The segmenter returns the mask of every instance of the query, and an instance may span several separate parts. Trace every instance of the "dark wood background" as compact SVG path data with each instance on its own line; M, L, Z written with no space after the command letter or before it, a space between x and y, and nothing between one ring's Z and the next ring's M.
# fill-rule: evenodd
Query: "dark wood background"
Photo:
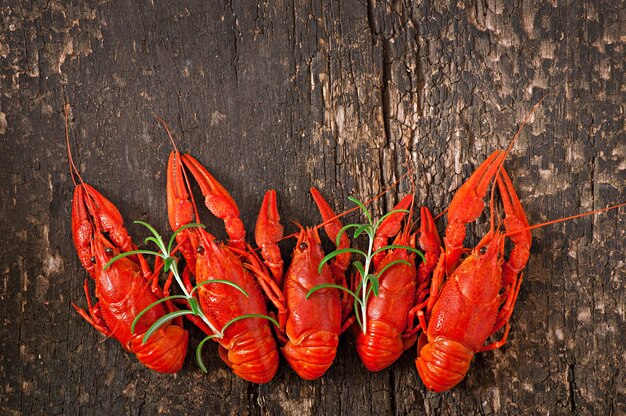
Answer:
M284 362L273 382L259 387L236 378L217 357L215 344L208 347L209 375L202 375L190 356L178 376L160 375L145 369L115 341L106 340L71 309L71 301L86 306L81 285L86 274L78 262L70 237L70 204L73 186L68 173L62 109L65 95L73 105L70 141L82 176L117 204L138 242L147 232L130 221L142 218L166 233L165 166L170 144L151 114L156 113L169 122L182 150L193 153L225 184L239 204L248 230L252 229L264 190L277 189L283 218L309 224L320 221L307 188L317 186L339 210L351 208L347 195L369 198L406 172L408 145L419 203L441 213L462 181L494 150L505 147L532 106L546 93L552 93L527 125L506 164L532 224L626 201L624 49L626 15L624 1L456 1L446 6L436 1L398 1L222 2L109 1L3 1L0 7L0 149L2 250L0 256L0 414L138 414L367 415L398 414L625 414L625 211L567 222L534 231L532 254L513 318L509 343L501 350L476 356L466 379L448 394L426 392L413 366L417 351L410 349L391 369L370 374L356 357L352 333L343 335L336 364L317 382L301 381ZM379 214L397 200L392 191L376 206ZM487 222L484 216L469 238L474 243ZM222 232L219 222L208 222L214 232ZM410 188L405 180L399 187L401 195ZM200 338L195 330L191 345Z

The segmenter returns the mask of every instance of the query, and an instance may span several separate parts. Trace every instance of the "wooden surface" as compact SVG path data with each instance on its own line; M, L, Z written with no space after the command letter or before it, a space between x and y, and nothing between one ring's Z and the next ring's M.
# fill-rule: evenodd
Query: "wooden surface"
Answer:
M445 395L427 392L414 369L414 347L389 369L371 374L359 363L352 334L343 335L336 363L321 380L301 381L283 360L274 381L260 387L235 378L217 356L215 344L208 347L209 373L203 376L190 356L178 376L163 376L147 370L113 340L107 340L73 312L71 301L86 307L81 285L86 274L77 259L70 237L70 205L72 190L64 141L63 96L72 102L71 142L82 175L118 206L138 242L147 232L130 222L142 218L166 233L165 164L171 145L151 114L156 113L169 121L181 149L193 153L222 181L239 204L248 231L252 229L264 190L277 189L282 217L311 225L320 221L307 189L316 185L338 210L350 208L349 194L368 199L406 172L408 145L419 203L441 213L458 187L491 151L505 147L532 106L546 93L551 93L525 128L506 164L532 224L626 201L626 137L624 131L624 2L457 1L446 7L435 1L395 1L227 2L101 1L7 1L0 5L0 163L3 250L0 255L0 414L249 414L253 415L516 414L625 414L625 211L567 222L534 231L532 253L513 318L509 342L501 350L477 355L464 382ZM392 191L377 205L378 213L390 207L399 195ZM483 216L467 241L474 244L489 220ZM221 235L221 223L209 222L211 229ZM406 180L398 187L402 195L410 188ZM191 345L201 338L194 330Z

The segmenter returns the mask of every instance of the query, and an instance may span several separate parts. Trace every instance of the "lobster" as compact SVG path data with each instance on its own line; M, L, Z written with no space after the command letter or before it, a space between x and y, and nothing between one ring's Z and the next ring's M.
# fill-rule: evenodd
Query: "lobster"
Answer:
M76 311L90 324L107 337L112 337L118 340L126 351L134 353L139 361L149 368L162 373L175 373L181 369L186 355L189 333L183 329L181 318L169 322L159 328L146 342L141 341L152 324L175 308L169 301L159 304L145 312L137 322L133 333L132 326L138 314L165 295L158 285L158 272L152 273L145 259L140 255L121 258L105 270L104 266L114 257L121 253L137 250L124 226L121 214L111 202L83 180L72 159L69 142L68 123L69 105L65 105L66 137L71 176L75 186L72 205L72 236L80 261L95 283L95 294L98 300L94 305L90 295L88 277L84 281L84 290L88 306L88 312L72 303Z
M431 276L441 251L441 243L431 214L427 207L422 207L419 244L425 255L425 261L415 268L415 254L405 249L397 248L378 253L372 258L376 275L383 270L379 278L379 294L370 298L367 304L367 322L363 331L359 330L356 337L356 350L365 366L369 371L381 371L397 360L405 350L411 347L417 339L416 334L420 327L414 325L415 305L423 302L427 294ZM401 223L407 212L396 212L385 218L377 230L374 242L374 252L385 246L390 238L395 238L393 244L414 247L416 236L410 233L410 217L406 219L404 227L401 233ZM398 210L408 210L414 198L411 194L404 197L393 209Z
M341 297L335 288L321 288L306 298L307 293L316 286L324 284L334 284L346 287L345 273L350 263L350 253L339 254L329 264L325 263L318 272L318 267L324 256L317 228L307 228L301 227L291 261L284 279L278 274L274 275L277 284L281 286L284 297L284 305L277 305L279 328L277 334L282 347L283 356L298 375L305 380L313 380L322 376L332 364L336 355L340 334L352 324L353 319L348 318L349 307L346 297ZM282 237L282 229L276 203L276 194L272 192L265 195L255 230L255 241L264 253L274 253L266 257L266 263L270 269L281 263L277 243ZM324 230L334 243L342 225L329 205L316 188L311 188L310 191L325 223ZM344 233L340 237L338 249L348 248L350 244L348 236Z
M445 391L453 387L463 379L475 354L499 348L505 344L510 328L509 320L513 311L523 277L521 273L529 258L531 243L531 235L526 215L503 164L508 151L494 151L459 189L451 201L447 214L448 223L444 240L445 248L438 260L433 276L425 312L421 310L416 313L423 331L418 343L418 354L416 366L422 380L428 389L438 392ZM494 177L501 196L505 214L503 231L494 227L494 219L491 215L491 228L474 249L467 250L462 246L466 233L466 224L477 219L485 207L483 200ZM503 326L505 329L501 339L488 345L484 345L487 339L499 331ZM508 237L513 244L507 260L505 258L505 242ZM470 252L461 262L461 255ZM493 192L490 205L493 210Z
M191 191L183 165L197 181L205 198L205 204L214 215L223 220L230 240L228 244L219 243L216 238L203 228L185 228L176 237L180 250L187 263L182 275L186 286L191 292L191 280L190 275L194 274L197 285L197 298L204 314L216 328L222 328L233 319L248 314L268 315L264 293L277 304L282 305L282 296L264 265L245 243L245 232L236 203L224 187L192 156L179 153L174 144L175 150L170 153L167 170L167 198L169 221L173 232L190 223L194 218L199 221L197 208L190 198ZM222 338L215 338L219 343L219 353L221 358L236 375L248 381L261 384L269 382L274 376L278 368L279 362L277 347L267 320L254 317L236 321L224 329ZM189 317L193 322L210 336L214 333L205 323L196 317ZM236 288L229 285L217 284L203 284L211 280L227 280L237 285L245 291L245 295ZM170 136L167 126L162 122Z

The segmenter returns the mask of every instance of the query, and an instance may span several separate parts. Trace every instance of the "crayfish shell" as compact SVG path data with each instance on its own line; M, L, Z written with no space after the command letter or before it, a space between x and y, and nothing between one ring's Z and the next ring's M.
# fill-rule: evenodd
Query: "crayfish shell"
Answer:
M475 353L472 349L459 342L441 337L436 338L433 342L426 341L426 336L422 334L419 344L418 357L416 361L416 366L419 374L426 387L431 391L440 392L446 391L450 389L460 382L465 376L469 368L471 360Z
M188 340L188 332L179 326L171 324L166 327L162 327L153 333L146 343L142 343L144 334L137 334L133 336L129 342L129 350L136 354L138 360L150 369L163 373L176 373L182 368L187 350Z

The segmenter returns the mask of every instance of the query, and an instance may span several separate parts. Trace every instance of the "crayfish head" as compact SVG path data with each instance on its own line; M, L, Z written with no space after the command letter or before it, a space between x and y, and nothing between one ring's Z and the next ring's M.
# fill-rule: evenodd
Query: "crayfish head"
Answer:
M195 255L196 267L195 274L196 278L199 282L209 279L228 279L234 275L238 276L244 273L242 264L238 256L234 253L226 246L204 229L200 228L193 230L197 237L190 239Z
M319 261L324 256L321 247L321 241L317 230L314 228L307 229L301 228L293 254L294 258L297 256L310 258L313 257L319 257Z
M502 256L504 248L504 235L498 231L487 234L481 241L463 261L455 271L453 276L458 282L460 289L465 296L477 303L489 303L497 296L501 288L502 276L502 266L503 260Z
M309 229L301 228L296 245L294 250L290 269L298 269L313 270L317 271L317 268L324 255L321 245L320 237L316 229L313 228Z

